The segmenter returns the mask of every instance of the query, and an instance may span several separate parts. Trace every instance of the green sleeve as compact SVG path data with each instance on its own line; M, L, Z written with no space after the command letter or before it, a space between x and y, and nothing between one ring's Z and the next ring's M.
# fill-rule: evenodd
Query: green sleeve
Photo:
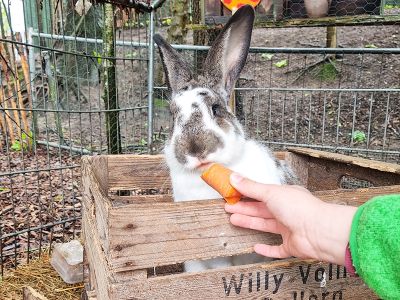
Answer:
M371 289L373 289L382 299L400 299L400 194L377 196L359 207L353 220L350 237L350 248L354 266L357 273Z

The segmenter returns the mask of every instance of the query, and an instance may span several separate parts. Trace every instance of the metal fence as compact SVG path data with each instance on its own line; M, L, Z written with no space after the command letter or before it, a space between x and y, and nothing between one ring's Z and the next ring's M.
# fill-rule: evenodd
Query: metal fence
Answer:
M74 1L54 1L44 0L39 7L36 1L22 1L25 23L20 39L14 29L11 11L14 4L2 0L0 26L1 31L0 122L0 256L1 274L39 255L54 243L80 236L80 157L85 154L92 155L108 153L107 113L117 113L120 153L135 153L160 152L169 132L170 122L167 93L158 57L150 40L155 31L165 34L169 16L169 0L160 8L147 13L137 13L133 10L121 11L114 6L115 55L109 58L104 54L103 25L98 17L104 15L104 4L90 7L91 15L79 15L74 7L67 6ZM245 127L247 134L275 149L299 145L400 163L400 34L398 25L381 25L369 27L355 26L338 27L339 48L325 48L326 31L325 27L259 28L254 31L251 52L235 92L236 114ZM108 60L115 62L117 107L109 108L103 82L104 63ZM204 56L209 46L174 45L193 66L199 67L199 59ZM385 14L398 16L398 9L390 7L394 12ZM152 6L161 4L159 0Z

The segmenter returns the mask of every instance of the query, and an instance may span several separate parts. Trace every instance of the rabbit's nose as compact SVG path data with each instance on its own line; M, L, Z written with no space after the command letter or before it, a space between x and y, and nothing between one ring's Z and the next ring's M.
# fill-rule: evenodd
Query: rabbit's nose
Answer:
M195 139L192 139L189 144L189 148L188 150L190 155L197 156L201 155L205 150L205 148L203 144L199 141Z

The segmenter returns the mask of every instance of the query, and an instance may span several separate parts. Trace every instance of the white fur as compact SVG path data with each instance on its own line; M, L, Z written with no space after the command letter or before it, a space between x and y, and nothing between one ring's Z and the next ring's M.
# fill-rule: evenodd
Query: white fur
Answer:
M203 117L203 122L202 126L214 132L222 139L224 146L220 148L206 157L205 161L221 163L232 170L258 182L274 184L280 184L284 183L284 175L281 170L277 168L276 164L271 152L266 148L260 144L252 140L245 139L241 125L237 123L240 134L234 132L233 127L227 134L218 126L210 115L209 110L206 105L198 95L199 88L181 94L173 100L178 105L183 116L182 121L189 120L192 109L192 103L197 103L202 111ZM199 159L192 156L187 156L185 165L180 164L176 158L174 152L174 144L176 139L181 133L183 128L176 122L174 127L174 131L164 150L172 181L174 200L176 202L196 200L215 199L222 198L219 194L202 180L200 177L202 171L195 168L199 163ZM189 261L184 264L186 272L197 272L207 269L220 268L235 265L240 265L258 262L266 259L264 259L254 254L212 259L201 261Z
M206 59L205 72L198 82L204 83L204 87L191 89L188 85L193 78L189 67L179 58L179 54L173 51L161 37L157 36L155 40L160 47L168 81L172 94L172 102L177 108L178 115L175 119L174 130L165 147L165 155L172 181L174 202L222 198L219 194L205 183L200 177L202 171L201 167L209 163L220 163L236 172L261 183L280 184L284 183L284 175L282 170L276 166L275 160L271 152L260 144L254 141L246 139L242 128L238 121L230 117L221 126L221 117L226 115L225 110L214 116L212 110L211 103L204 101L204 93L208 94L207 99L214 98L218 105L225 105L225 109L230 110L227 104L234 85L245 62L250 44L250 39L254 17L254 10L249 6L242 6L228 22L225 27L212 46ZM254 254L223 258L219 258L202 261L195 261L185 262L185 270L192 272L206 269L254 262ZM222 143L215 149L214 144L207 147L197 145L193 140L197 133L204 140L208 140L206 134L210 134L210 141ZM201 110L202 120L191 128L187 121L191 118L193 107ZM191 148L181 152L177 160L175 149L177 142L180 150L183 146ZM199 148L200 158L188 154L182 159L183 153L196 153ZM183 143L181 139L188 136L190 140ZM222 104L221 98L225 100Z

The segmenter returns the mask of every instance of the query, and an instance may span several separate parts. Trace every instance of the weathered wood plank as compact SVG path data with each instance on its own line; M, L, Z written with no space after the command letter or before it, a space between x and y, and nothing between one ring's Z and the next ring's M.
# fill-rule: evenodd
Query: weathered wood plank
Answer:
M92 170L97 166L91 164L91 159L87 158L82 160L82 183L83 189L82 202L83 206L86 211L90 212L90 216L96 223L96 227L99 234L99 240L102 244L103 248L107 253L109 244L109 237L108 233L109 229L109 219L108 215L111 207L111 202L107 195L107 191L103 189L96 176L96 172L99 170Z
M108 158L111 156L101 155L99 156L94 156L90 157L91 170L92 170L99 184L99 186L104 193L105 194L107 194L108 188L108 173L109 175L108 166Z
M171 182L169 176L167 165L165 163L163 156L159 155L115 155L113 156L108 156L109 180L109 186L111 190L117 190L148 189L166 189L171 187Z
M175 203L159 203L135 205L114 208L110 213L110 265L117 272L178 263L194 259L205 259L220 256L227 256L235 254L252 252L252 247L256 241L260 241L272 244L277 244L281 242L280 236L262 233L245 229L236 228L229 223L229 216L223 209L224 199L207 201L194 201Z
M150 203L169 202L173 202L173 197L170 193L166 195L144 195L122 196L115 196L111 197L113 207L124 206L124 205L133 204L138 204L143 203L141 204Z
M363 180L368 182L373 186L384 186L400 184L400 165L376 161L334 153L330 153L311 149L299 148L289 148L290 153L295 154L299 156L303 156L304 160L309 160L302 170L307 169L307 181L305 186L312 191L325 190L331 190L340 189L340 183L344 175L359 180ZM297 175L303 179L305 171ZM303 168L295 168L295 172L301 171Z
M91 274L90 283L91 283L90 288L96 291L98 299L114 299L109 297L110 284L116 282L123 283L121 282L139 280L144 281L147 277L147 270L141 270L116 273L111 270L108 261L108 257L109 257L100 244L100 237L93 221L95 216L90 216L89 211L83 210L82 226L85 248L85 254L89 263L89 274ZM94 279L93 284L92 279Z
M391 163L383 162L357 157L350 156L341 154L322 151L306 148L287 148L289 152L301 154L308 156L317 158L321 159L325 159L340 163L350 164L354 166L358 166L370 169L391 173L400 174L400 165Z
M205 271L201 273L186 273L150 278L142 282L129 282L122 284L116 283L111 286L111 294L114 299L132 299L132 295L137 299L219 299L223 298L244 299L291 299L295 300L314 299L344 299L348 300L369 299L379 299L376 295L366 287L360 278L349 277L344 267L331 264L295 259L291 260L284 260L261 264L250 265Z
M41 294L31 287L29 286L27 286L23 288L23 300L48 300L48 298Z
M136 155L131 154L127 155L114 155L106 156L108 161L108 185L110 190L123 190L146 189L171 189L171 183L168 168L165 162L163 155ZM285 159L286 152L276 152L275 155L278 159ZM104 172L107 168L101 168L98 173ZM97 166L93 166L94 170L98 168Z
M100 299L110 299L108 289L109 291L109 285L111 281L112 272L111 271L107 264L106 256L99 242L99 237L97 232L94 228L93 220L95 216L90 216L86 210L83 210L82 225L82 229L84 236L85 253L88 258L90 268L90 272L95 276L94 286L91 285L91 288L96 290L97 297Z
M292 170L294 174L295 174L300 185L307 187L308 179L308 175L309 169L308 165L309 161L309 158L295 153L287 152L285 159L287 164Z
M118 272L178 263L193 259L207 259L219 256L227 256L252 252L252 248L255 243L277 244L281 242L279 236L233 227L229 222L229 215L223 210L224 200L193 201L176 203L161 203L130 205L114 208L110 213L110 258L109 262L112 269ZM400 186L383 187L348 191L347 190L318 192L315 194L324 201L358 206L374 196L381 194L400 193Z

